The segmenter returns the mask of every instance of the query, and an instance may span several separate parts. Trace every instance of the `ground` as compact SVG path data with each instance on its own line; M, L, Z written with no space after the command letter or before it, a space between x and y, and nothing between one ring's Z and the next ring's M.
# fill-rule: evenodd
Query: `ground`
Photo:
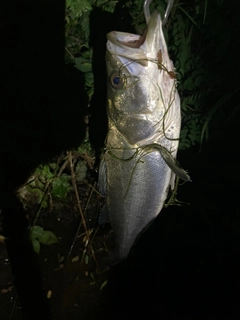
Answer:
M41 225L44 229L52 231L57 237L60 242L50 245L41 244L38 259L42 271L43 277L44 292L51 302L51 306L54 319L95 319L100 307L100 301L103 297L104 288L107 283L107 279L108 269L99 266L99 262L108 254L108 244L111 240L111 229L109 225L100 228L96 225L98 202L96 195L91 195L91 200L88 204L86 219L91 238L90 246L85 251L86 233L82 225L77 206L74 191L71 191L67 202L57 201L50 210L49 206L40 212L36 225ZM4 240L2 239L0 246L0 309L4 311L1 319L20 319L20 306L15 288ZM77 188L81 197L81 205L85 208L91 189L90 182L83 181ZM25 211L30 221L35 212L31 212L32 206Z

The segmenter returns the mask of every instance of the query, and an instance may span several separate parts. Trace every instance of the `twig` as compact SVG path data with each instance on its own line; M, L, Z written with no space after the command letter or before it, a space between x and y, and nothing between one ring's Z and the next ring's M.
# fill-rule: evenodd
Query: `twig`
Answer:
M92 157L88 156L88 154L84 152L80 153L79 154L79 155L82 159L86 161L90 169L93 169L95 160L94 157Z
M89 187L93 190L91 191L94 191L98 196L103 197L103 195L95 188L96 184L96 181L93 186L86 181L84 179L84 183Z
M39 206L34 219L31 229L30 233L32 232L33 228L35 225L40 213L42 208L43 202L45 196L48 192L50 184L52 180L53 179L49 179L47 182L45 187L43 193Z
M78 236L79 231L82 224L82 220L81 220L78 227L73 241L68 253L67 258L68 259L72 252L72 250L75 244L76 240Z
M89 196L84 210L84 214L85 214L90 201L93 193L94 190L95 192L96 181L95 181L93 186L90 186L88 185L91 189L90 195Z
M90 247L91 252L94 259L97 265L98 265L98 261L96 259L94 251L91 244L96 235L97 232L99 228L97 227L91 240L86 242L85 244L85 248L82 255L81 262L82 264L86 253L87 247ZM87 233L84 232L83 234L79 235L79 231L82 224L82 219L80 222L77 230L73 241L68 254L67 259L68 259L71 253L76 241L76 239ZM90 195L89 195L87 203L84 210L84 215L85 215L88 205L91 199L92 195L95 190L96 182L95 182L93 186L89 185L89 186L91 189ZM90 239L90 232L88 235Z
M87 247L87 246L90 241L90 237L89 232L88 232L86 223L84 215L80 204L80 200L77 188L76 180L73 165L72 157L72 153L70 150L69 155L69 160L71 172L72 182L75 191L75 195L77 200L77 204L82 221L81 221L84 227L86 234L87 240L85 246L85 251ZM80 226L80 224L78 228L79 230Z
M59 177L60 177L63 171L66 167L69 161L69 159L65 160L65 161L61 167L57 175Z
M65 47L65 49L74 61L74 59L75 59L71 52Z

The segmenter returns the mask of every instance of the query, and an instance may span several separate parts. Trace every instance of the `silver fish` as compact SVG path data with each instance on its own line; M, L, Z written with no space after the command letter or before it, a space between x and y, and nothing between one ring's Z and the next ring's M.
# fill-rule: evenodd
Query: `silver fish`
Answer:
M176 86L176 82L173 64L169 57L167 47L162 29L162 20L158 11L149 16L149 5L151 1L145 1L145 14L147 22L147 31L144 36L114 31L107 34L107 44L106 59L108 78L108 105L107 110L109 125L109 129L106 141L106 150L100 165L99 186L101 192L105 194L106 208L113 231L115 244L114 249L109 259L109 264L116 264L127 257L131 248L139 235L156 217L160 212L168 194L169 188L174 189L176 173L181 175L186 180L191 180L185 171L179 168L175 159L178 148L181 122L180 101Z

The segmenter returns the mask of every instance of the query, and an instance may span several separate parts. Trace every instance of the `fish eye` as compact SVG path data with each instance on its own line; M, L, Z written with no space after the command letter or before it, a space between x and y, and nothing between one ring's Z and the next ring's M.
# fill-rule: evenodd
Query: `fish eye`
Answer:
M123 82L122 76L121 78L119 72L115 71L113 71L110 76L110 82L111 86L115 89L122 89L124 85L124 80Z

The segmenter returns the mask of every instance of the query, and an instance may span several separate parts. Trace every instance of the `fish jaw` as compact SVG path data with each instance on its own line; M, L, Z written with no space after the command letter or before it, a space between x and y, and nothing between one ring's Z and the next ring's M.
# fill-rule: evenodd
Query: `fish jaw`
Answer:
M167 54L167 48L162 29L162 21L159 12L154 12L151 16L147 28L147 32L143 36L139 35L122 32L113 31L107 34L107 51L114 55L118 56L121 61L121 57L132 61L136 61L144 66L147 66L149 59L155 61L157 60L157 55L159 50L161 50Z
M172 62L169 58L166 44L162 30L161 16L157 13L153 13L149 20L147 32L143 37L131 34L119 32L112 32L107 35L107 44L106 61L109 80L108 87L108 106L107 110L109 123L109 130L106 141L106 152L102 160L105 164L107 180L106 189L106 205L115 240L115 246L110 258L111 264L115 264L127 257L131 248L138 237L155 218L161 210L166 199L170 185L174 187L175 176L158 151L154 150L145 152L144 146L156 143L167 149L175 159L177 152L181 121L180 110L180 100L176 88L175 79L168 73L174 70ZM159 60L159 51L162 55Z

